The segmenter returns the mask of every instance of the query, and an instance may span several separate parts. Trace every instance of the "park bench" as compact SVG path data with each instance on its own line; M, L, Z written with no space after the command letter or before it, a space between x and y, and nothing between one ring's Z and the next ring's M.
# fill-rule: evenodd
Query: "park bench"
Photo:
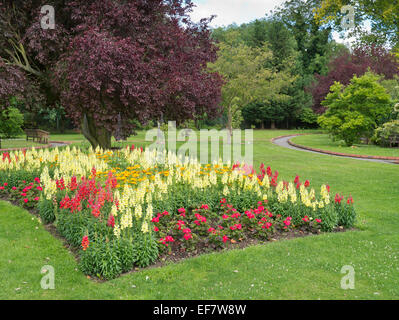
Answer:
M30 137L34 142L36 138L37 143L38 142L47 144L49 140L49 135L50 133L46 131L38 129L25 129L26 137L27 142L28 141Z

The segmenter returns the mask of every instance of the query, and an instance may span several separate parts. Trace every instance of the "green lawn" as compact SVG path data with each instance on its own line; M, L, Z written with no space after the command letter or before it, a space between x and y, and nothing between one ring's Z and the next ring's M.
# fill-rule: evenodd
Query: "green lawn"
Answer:
M293 179L297 173L317 188L323 183L329 183L333 192L352 193L359 217L358 231L324 235L270 243L245 249L205 255L160 268L148 269L122 276L109 282L99 283L86 278L78 269L74 258L63 246L61 240L53 238L35 218L27 212L0 201L0 280L1 286L0 299L399 299L399 167L395 165L331 157L282 148L271 143L270 139L277 136L298 133L302 131L255 131L254 157L256 166L263 162L279 172L284 179ZM355 290L342 290L339 284L343 275L339 272L344 265L352 265L356 273ZM55 268L55 290L40 289L41 267L48 264ZM137 137L128 140L143 145L144 137L142 133Z
M20 139L11 139L1 140L1 147L0 149L17 148L29 148L38 146L42 146L45 144L36 143L38 142L28 141L27 141L22 138L18 138Z
M326 134L317 134L311 135L299 136L291 139L294 143L305 146L329 151L351 154L363 155L378 156L395 157L399 157L399 148L385 148L374 145L357 144L353 147L348 147L342 142L337 141L335 142Z

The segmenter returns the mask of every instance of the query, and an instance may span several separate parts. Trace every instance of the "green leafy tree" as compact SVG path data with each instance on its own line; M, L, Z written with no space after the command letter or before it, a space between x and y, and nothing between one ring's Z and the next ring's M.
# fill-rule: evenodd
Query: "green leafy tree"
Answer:
M294 80L290 74L286 72L277 72L269 66L273 57L271 50L265 45L253 48L243 43L237 43L235 40L239 32L235 31L229 33L229 37L225 38L225 42L219 44L220 49L218 53L218 58L216 62L208 65L211 71L215 71L223 76L225 83L222 89L222 104L225 109L227 116L227 128L232 134L232 129L240 125L242 118L242 108L249 103L255 101L266 103L270 103L271 101L282 100L286 96L283 92L285 87L288 87Z
M1 139L5 139L14 138L19 135L23 133L22 129L23 121L23 115L16 107L11 107L4 110L0 112L0 149L1 147Z
M328 108L325 114L319 117L318 122L322 128L326 129L335 139L344 140L347 145L350 146L359 141L361 137L370 138L373 134L375 128L385 122L389 116L392 110L392 103L391 98L384 87L379 83L380 77L368 71L363 77L354 77L346 88L338 82L331 86L330 92L321 104Z

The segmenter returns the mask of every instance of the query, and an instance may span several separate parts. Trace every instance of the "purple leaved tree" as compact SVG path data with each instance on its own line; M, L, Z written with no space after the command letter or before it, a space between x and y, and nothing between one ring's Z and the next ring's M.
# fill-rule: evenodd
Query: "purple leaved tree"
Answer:
M209 19L204 19L199 23L193 23L188 15L192 8L191 1L175 0L104 0L100 1L86 0L54 1L56 29L45 29L40 28L41 7L47 1L31 0L20 2L0 0L0 24L8 30L0 35L0 44L4 44L6 49L0 49L0 55L6 63L25 75L28 80L34 79L40 82L40 88L49 106L60 101L69 116L80 128L93 147L111 148L111 135L127 136L134 132L136 121L144 124L151 120L175 120L179 122L204 116L212 117L219 114L222 80L220 76L207 70L207 64L216 60L216 47L210 36ZM7 92L18 92L17 88L8 88ZM20 21L9 24L19 17Z

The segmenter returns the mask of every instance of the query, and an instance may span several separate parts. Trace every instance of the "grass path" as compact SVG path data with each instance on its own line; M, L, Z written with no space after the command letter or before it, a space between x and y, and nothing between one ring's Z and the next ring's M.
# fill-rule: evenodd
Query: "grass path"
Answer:
M105 283L97 283L88 279L78 270L74 258L63 246L61 241L52 237L28 212L0 201L0 299L399 299L399 170L397 166L347 159L333 158L282 148L272 144L270 138L287 134L294 134L298 131L256 131L254 148L255 166L263 162L279 172L284 179L291 179L297 174L310 180L312 185L319 187L323 183L331 184L332 192L341 191L353 195L359 216L358 231L332 234L269 243L265 245L206 255L163 267L144 270L126 275ZM48 263L55 268L55 290L44 290L40 288L40 268ZM356 273L356 290L342 290L339 285L343 275L339 272L344 265L352 265Z

